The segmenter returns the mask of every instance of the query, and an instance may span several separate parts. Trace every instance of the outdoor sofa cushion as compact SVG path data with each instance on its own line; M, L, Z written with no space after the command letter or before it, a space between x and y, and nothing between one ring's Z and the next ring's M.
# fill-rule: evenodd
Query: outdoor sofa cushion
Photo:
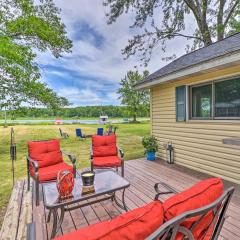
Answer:
M57 164L45 167L39 168L38 172L39 174L39 181L42 182L53 180L55 180L57 179L57 175L60 170L67 170L73 173L73 168L72 166L67 164L63 162ZM33 177L34 176L34 172L33 169L30 168L30 173Z
M109 136L102 136L94 135L92 138L93 158L94 157L100 157L113 156L117 156L116 138L116 134Z
M106 167L121 166L121 159L117 156L108 156L106 157L94 157L93 160L93 165L96 167Z
M133 210L115 218L115 219L95 224L90 226L67 234L59 237L55 238L55 240L79 240L77 239L86 240L121 240L125 239L130 240L143 240L163 224L163 209L162 205L160 201L153 201L145 206Z
M63 162L62 154L60 150L60 143L58 139L53 139L55 140L41 141L29 141L28 144L28 150L30 157L34 160L38 162L39 168L45 167Z
M223 181L219 178L211 178L202 181L196 184L190 188L173 196L168 199L163 203L164 213L164 220L167 221L187 211L188 211L203 207L213 202L222 195L223 191ZM213 213L209 212L200 222L194 230L193 232L194 238L200 240L204 236L208 227L213 219ZM186 220L182 225L189 228L200 218L198 217L194 217ZM182 239L181 234L178 234L177 239ZM207 237L203 239L208 239Z

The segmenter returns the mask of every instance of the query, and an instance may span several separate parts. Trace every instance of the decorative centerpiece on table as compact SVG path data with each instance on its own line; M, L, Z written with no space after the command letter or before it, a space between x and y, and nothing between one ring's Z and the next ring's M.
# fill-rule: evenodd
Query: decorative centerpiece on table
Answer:
M157 140L157 138L153 136L145 136L144 138L143 136L142 143L145 150L145 152L147 159L148 160L152 161L155 160L155 156L157 151L158 151L159 146Z
M66 170L62 170L58 172L57 179L57 188L59 193L59 197L60 199L64 199L72 197L72 193L74 186L74 176L70 171Z
M95 173L92 171L85 171L81 173L82 181L82 194L87 194L95 192L94 185Z

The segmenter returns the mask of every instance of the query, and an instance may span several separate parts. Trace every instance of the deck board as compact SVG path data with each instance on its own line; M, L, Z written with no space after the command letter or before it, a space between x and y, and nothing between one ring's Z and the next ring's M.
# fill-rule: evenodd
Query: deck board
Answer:
M133 209L142 206L151 201L155 195L153 184L160 181L166 182L177 190L181 191L191 186L198 181L211 176L173 164L175 165L169 165L164 162L159 160L154 162L147 161L142 159L125 162L125 178L132 184L126 191L125 198L128 208ZM51 232L52 222L46 223L48 211L44 208L42 198L40 198L40 204L37 208L35 205L35 199L34 188L31 181L31 191L27 193L27 180L22 180L17 182L13 190L9 203L0 236L1 240L10 239L26 239L26 224L32 221L36 222L37 240L48 240ZM124 211L118 208L110 199L101 202L66 212L61 229L58 234L59 235L84 227L88 225L114 218ZM228 217L220 234L219 240L240 240L240 186L226 181L223 181L226 187L234 185L236 189L227 213ZM122 196L119 191L116 196L119 201Z

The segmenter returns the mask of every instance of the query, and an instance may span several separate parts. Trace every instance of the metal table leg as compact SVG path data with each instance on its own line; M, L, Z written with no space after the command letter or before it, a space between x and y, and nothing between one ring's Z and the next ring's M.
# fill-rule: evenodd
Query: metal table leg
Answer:
M122 194L122 204L118 202L118 199L117 201L116 196L114 192L113 198L118 207L119 207L127 212L128 210L128 209L125 202L125 190L126 190L124 187Z
M60 216L59 220L57 214L58 208L55 208L51 210L51 211L53 215L53 226L51 235L51 239L55 237L57 233L60 229L62 222L63 222L64 214L65 210L64 212L64 207L61 207L60 210Z
M47 217L47 223L49 223L50 222L52 209L50 209Z

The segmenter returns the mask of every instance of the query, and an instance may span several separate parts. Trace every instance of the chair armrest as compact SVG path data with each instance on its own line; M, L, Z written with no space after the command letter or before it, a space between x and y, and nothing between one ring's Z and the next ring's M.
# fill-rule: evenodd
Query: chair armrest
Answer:
M34 169L35 172L38 172L39 167L38 162L34 160L29 156L27 156L27 160L30 165L31 163L31 165Z
M93 159L93 149L91 145L90 147L90 161L94 160Z
M70 153L66 152L63 150L61 150L61 153L67 156L68 156L68 157L73 164L77 163L76 162L76 156Z
M178 191L167 184L163 182L158 182L160 183L156 183L154 186L154 188L157 194L155 196L155 200L159 200L158 199L160 195L171 194L176 194L177 192ZM166 191L164 191L164 192L159 189L159 186L161 186L165 188L166 189L168 190Z
M124 157L124 153L123 149L122 149L118 147L117 148L121 158L122 158L122 161Z
M27 226L27 240L36 240L36 227L35 222L31 222L33 223L28 223Z

